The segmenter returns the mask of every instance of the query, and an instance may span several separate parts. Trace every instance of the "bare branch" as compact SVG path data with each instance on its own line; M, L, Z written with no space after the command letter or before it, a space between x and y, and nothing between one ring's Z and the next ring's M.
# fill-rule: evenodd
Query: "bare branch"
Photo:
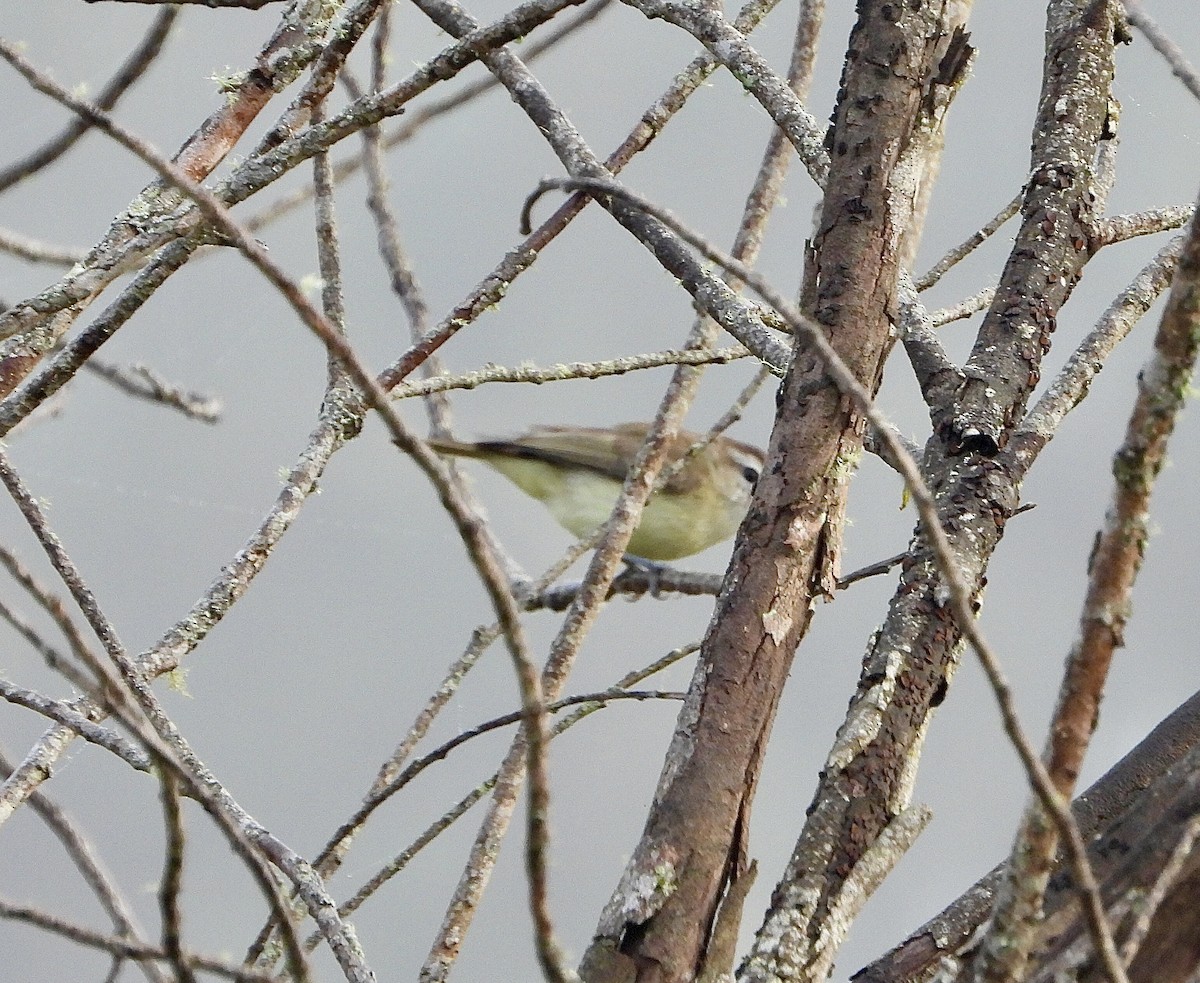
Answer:
M987 287L955 305L930 312L929 319L931 327L940 327L957 320L962 320L970 317L982 310L986 309L993 303L996 293L996 287Z
M1168 894L1178 885L1197 840L1200 836L1200 817L1195 817L1185 828L1166 862L1162 867L1150 891L1137 909L1133 924L1121 948L1120 957L1124 965L1130 965L1141 949L1151 929L1152 924Z
M167 953L160 948L142 944L122 936L95 932L33 908L14 904L0 900L0 917L32 924L83 945L109 952L116 956L140 961L169 959ZM203 970L240 983L272 983L274 977L210 957L186 952L182 958L187 968Z
M968 256L996 232L1010 218L1019 210L1023 196L1023 192L1016 196L979 230L974 233L963 242L949 251L925 273L914 280L914 287L919 292L929 289L940 280L943 275Z
M1170 801L1179 785L1174 766L1184 761L1181 772L1185 779L1194 771L1186 762L1200 741L1200 692L1183 703L1071 805L1083 836L1090 842L1089 850L1095 870L1107 880L1128 851L1120 846L1120 834L1108 835L1127 820L1130 827L1146 829L1148 812L1160 814L1170 809L1160 806L1146 809L1147 800ZM962 951L988 916L1004 867L999 865L958 900L883 957L854 975L855 983L886 983L922 979L942 960ZM1076 912L1074 887L1064 880L1054 880L1046 904L1047 925L1057 921L1059 912Z
M491 383L518 383L538 385L553 382L611 377L641 370L673 365L702 365L723 364L748 357L750 353L743 345L716 349L680 349L626 356L599 361L565 363L544 368L528 365L511 367L490 365L474 371L452 375L434 375L418 381L400 383L390 393L395 400L461 389L470 390Z
M152 760L147 753L115 732L93 721L76 707L17 686L0 678L0 697L11 703L34 711L60 724L85 740L109 751L138 771L151 772ZM6 782L14 775L19 775L18 771L9 768L5 776ZM25 796L33 793L30 789Z
M84 666L90 665L96 658L62 599L36 578L26 565L10 550L0 547L0 562L22 589L47 613L66 640L76 660ZM97 680L90 678L80 671L78 667L64 660L55 651L39 646L47 660L47 664L85 692L91 692L97 684Z
M214 424L220 420L222 409L221 401L216 397L208 394L186 390L169 382L147 365L136 363L127 367L110 364L91 357L83 364L87 369L105 379L122 391L138 398L161 404L180 411L187 417Z
M124 95L149 69L162 51L179 11L168 6L159 13L136 48L132 50L122 65L96 96L95 105L103 111L111 111ZM46 167L67 152L90 129L90 123L76 115L67 125L62 133L28 156L0 170L0 195L21 180ZM72 259L67 265L76 261Z
M949 357L934 331L932 317L918 298L916 290L906 273L901 273L898 281L899 311L897 326L901 340L918 381L925 403L930 408L935 428L956 396L965 378L962 371Z
M1093 250L1139 236L1152 234L1182 227L1191 219L1195 209L1194 204L1179 206L1172 206L1131 214L1113 216L1099 221L1092 229L1090 242Z
M59 841L84 880L111 921L116 935L141 943L145 937L136 915L121 893L92 846L77 827L75 820L46 796L36 792L29 800L29 805ZM139 967L150 983L167 983L167 976L151 961L139 961ZM13 769L5 755L0 751L0 777L7 778Z
M1032 175L1025 189L1021 225L990 309L964 369L968 380L951 432L967 447L992 455L1002 446L1038 380L1043 353L1048 350L1059 310L1070 295L1089 256L1087 234L1093 212L1093 163L1100 145L1110 137L1109 104L1114 67L1114 0L1053 0L1049 3L1043 87L1033 138Z
M59 246L38 241L14 231L0 229L0 250L31 262L45 263L68 267L82 260L86 255L86 250Z
M1111 353L1145 315L1170 284L1182 244L1182 238L1177 238L1162 248L1138 274L1130 285L1117 296L1096 325L1082 341L1018 427L1005 453L1024 472L1037 454L1053 437L1066 415L1086 397L1091 382L1103 367Z
M381 145L383 150L390 150L412 139L430 122L466 104L499 85L494 76L488 75L467 85L458 92L407 112L402 123L383 135ZM544 34L522 45L523 61L530 63L595 19L612 4L614 0L590 0L580 11L557 27L548 29ZM275 201L245 221L246 229L257 232L310 200L312 196L311 186L306 184ZM367 158L363 153L338 162L334 167L334 184L340 184L365 167Z
M1200 100L1200 76L1194 67L1190 65L1184 52L1143 8L1139 0L1123 0L1126 18L1130 24L1138 29L1165 60L1173 73L1196 99Z
M172 775L167 774L160 777L160 800L162 804L166 842L163 869L158 894L159 906L162 923L162 947L179 983L196 983L196 978L186 960L183 947L180 904L185 840L179 790Z
M1115 488L1104 526L1089 561L1089 582L1077 639L1071 651L1052 720L1045 757L1048 773L1059 796L1070 797L1095 725L1114 650L1123 644L1132 591L1148 537L1150 495L1166 457L1167 444L1184 401L1200 347L1200 222L1193 219L1179 258L1169 300L1156 336L1151 360L1138 376L1139 390L1123 444L1114 459ZM1058 832L1040 801L1028 806L1010 861L1004 890L998 895L992 930L976 959L974 979L1007 983L1021 979L1041 913L1042 899L1058 846ZM1088 890L1084 907L1105 973L1115 983L1126 978L1124 966L1111 939L1098 890ZM1082 842L1069 852L1082 852Z

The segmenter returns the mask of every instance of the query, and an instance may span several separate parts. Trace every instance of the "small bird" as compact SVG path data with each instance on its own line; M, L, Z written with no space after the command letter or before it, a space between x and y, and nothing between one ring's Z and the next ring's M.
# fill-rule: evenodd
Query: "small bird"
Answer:
M637 422L606 428L541 426L515 438L478 441L430 440L430 446L440 454L480 459L547 507L558 523L576 536L584 536L608 519L627 473L645 439L650 424ZM765 459L760 449L720 435L693 456L650 499L627 547L628 554L656 563L690 556L732 536L743 518ZM700 437L682 430L673 438L664 468L679 460Z

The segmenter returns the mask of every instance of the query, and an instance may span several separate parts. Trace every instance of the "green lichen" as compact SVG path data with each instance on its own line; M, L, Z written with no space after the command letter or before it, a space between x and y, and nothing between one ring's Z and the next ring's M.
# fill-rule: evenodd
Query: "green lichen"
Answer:
M832 463L829 474L837 484L845 484L857 469L862 453L862 446L857 444L852 449L840 451Z
M654 886L655 894L663 898L670 897L678 888L677 875L674 865L664 862L656 865L653 871L655 880Z
M167 684L172 691L185 696L190 696L186 684L187 674L187 670L180 665L166 674Z
M218 91L228 98L238 91L245 82L248 73L227 71L226 73L215 73L209 76L209 80L215 83Z

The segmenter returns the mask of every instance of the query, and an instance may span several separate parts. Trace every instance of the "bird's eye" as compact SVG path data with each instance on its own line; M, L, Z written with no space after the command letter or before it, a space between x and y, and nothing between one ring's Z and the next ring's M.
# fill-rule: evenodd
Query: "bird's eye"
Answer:
M758 469L750 465L744 465L742 468L742 474L746 481L752 486L756 484L760 474Z

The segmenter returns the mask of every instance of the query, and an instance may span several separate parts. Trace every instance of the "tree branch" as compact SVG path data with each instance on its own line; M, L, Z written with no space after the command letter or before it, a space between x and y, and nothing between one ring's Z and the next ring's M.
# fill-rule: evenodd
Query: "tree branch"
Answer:
M1043 353L1049 350L1059 310L1069 297L1090 255L1088 245L1094 205L1093 163L1101 143L1111 137L1109 111L1114 65L1115 0L1054 0L1049 4L1043 87L1033 138L1031 177L1025 189L1021 225L993 301L964 369L968 380L957 413L949 428L952 443L993 455L1006 442L1009 431L1023 413L1027 399L1039 380Z

